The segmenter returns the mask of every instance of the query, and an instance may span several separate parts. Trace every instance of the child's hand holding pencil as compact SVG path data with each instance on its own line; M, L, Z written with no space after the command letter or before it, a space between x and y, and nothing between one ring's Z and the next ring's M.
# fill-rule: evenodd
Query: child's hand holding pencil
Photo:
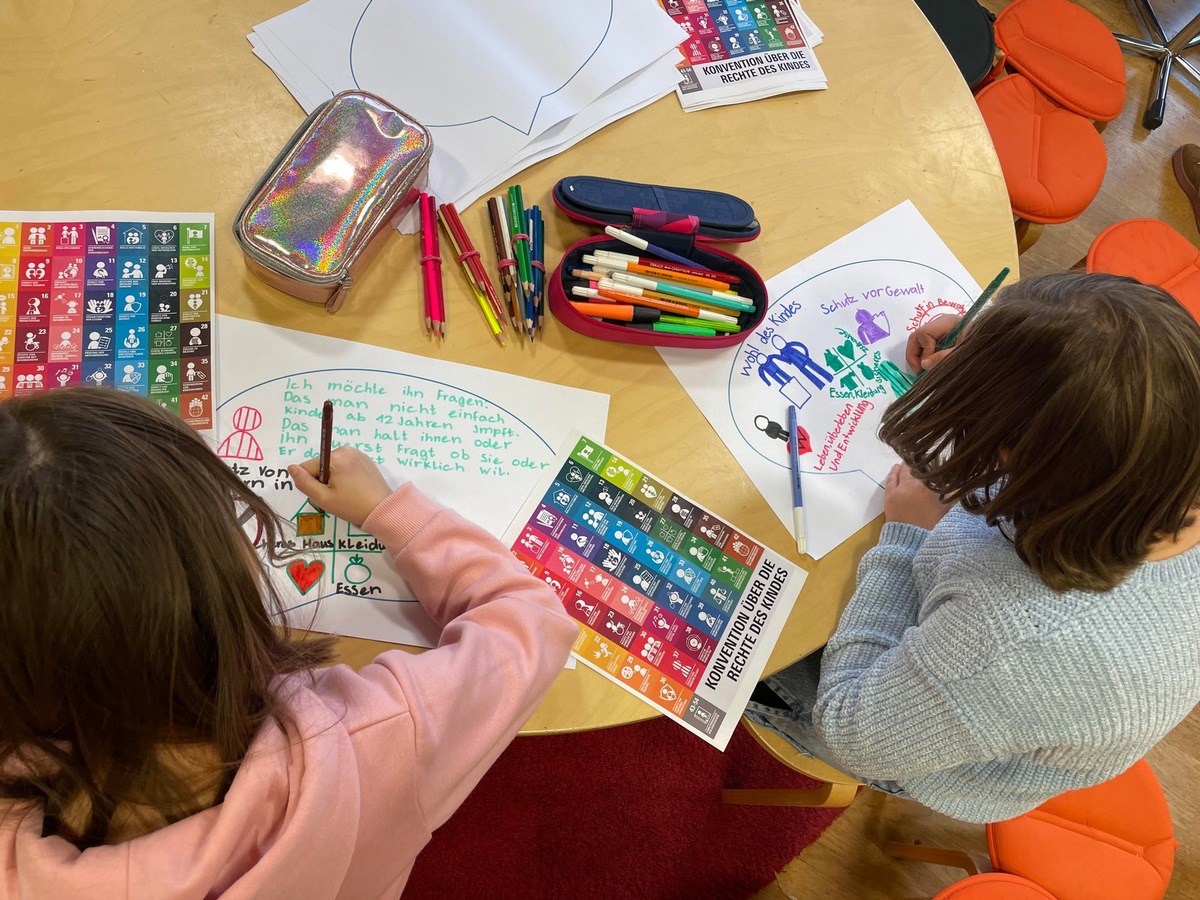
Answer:
M328 484L322 484L317 477L321 460L316 457L289 466L288 471L296 487L323 510L358 527L381 502L393 492L374 462L362 452L350 446L340 446L329 453Z

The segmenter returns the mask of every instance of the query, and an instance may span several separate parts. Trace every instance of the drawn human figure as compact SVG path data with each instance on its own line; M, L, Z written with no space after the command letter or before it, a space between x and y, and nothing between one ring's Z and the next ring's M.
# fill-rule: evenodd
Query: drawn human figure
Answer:
M29 298L27 306L26 315L32 317L41 315L40 304L40 295L34 295Z
M141 375L133 364L126 364L123 369L123 374L121 379L122 383L131 384L137 384L140 380Z
M37 339L34 332L27 332L24 344L25 350L31 352L40 349L40 343Z
M163 279L167 277L168 268L166 264L160 263L156 263L155 268L154 279Z
M203 381L206 377L204 372L196 368L195 362L188 361L185 375L187 382Z
M795 29L790 25L785 27L784 33L786 40L790 41L795 39L796 35Z
M78 273L78 266L76 262L71 261L61 270L58 276L60 280L74 279Z
M6 376L0 373L0 392L6 391L7 387Z
M72 339L72 335L70 331L64 331L60 333L60 340L55 346L55 350L67 350L74 349L75 345Z
M190 337L188 342L189 346L200 346L203 342L201 337L202 333L202 329L198 327L192 327L189 332Z
M94 371L88 377L94 384L101 385L106 380L107 376L105 370L101 368Z
M166 365L158 365L156 371L155 383L162 384L169 384L173 382L173 376Z
M113 307L111 299L105 297L103 298L90 298L86 304L88 312L94 314L107 314L111 312Z
M123 265L121 277L124 279L139 279L143 277L143 274L140 263L134 261L126 260Z
M29 229L29 244L32 246L43 246L46 242L46 234L47 228L44 226L34 226Z
M137 349L140 345L140 341L137 336L135 330L131 328L123 342L124 346L129 349Z
M735 51L743 49L737 36L738 35L734 34L729 36L729 41L730 49Z
M723 28L729 27L732 23L727 12L722 10L717 17L718 25Z
M234 412L233 419L234 432L227 436L218 447L218 456L229 459L242 459L258 461L264 458L262 448L252 432L262 424L262 413L254 407L241 406Z
M98 260L94 268L93 273L93 278L107 278L110 274L107 270L104 260Z
M15 231L14 227L8 226L3 229L2 233L0 233L0 245L10 246L16 244Z
M757 414L753 421L754 427L765 434L770 438L778 439L786 443L788 439L786 428L763 414Z
M136 313L140 311L141 305L134 294L129 294L125 296L123 308L123 312L128 313Z
M794 367L812 383L819 388L832 381L832 374L823 367L811 359L808 349L803 343L796 341L786 341L781 335L775 334L772 338L772 344L779 352L780 359Z
M60 369L55 377L59 383L60 387L65 387L70 379L70 371L67 369Z
M858 339L865 345L890 336L890 330L882 327L876 321L877 317L882 316L885 324L888 322L885 310L874 314L864 308L859 308L855 314L855 319L860 323L857 332Z
M747 36L747 42L753 50L761 45L761 39L757 31L751 31Z
M67 314L71 316L76 316L78 313L78 301L74 300L71 300L66 303L67 309Z
M8 315L7 298L3 296L0 296L0 317L4 317Z

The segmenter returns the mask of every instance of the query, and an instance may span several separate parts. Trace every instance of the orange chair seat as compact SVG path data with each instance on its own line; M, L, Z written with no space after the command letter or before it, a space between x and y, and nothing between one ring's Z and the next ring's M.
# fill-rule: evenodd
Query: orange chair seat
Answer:
M997 43L1007 56L1008 65L1025 75L1058 104L1089 119L1109 122L1118 116L1124 104L1126 89L1125 65L1120 48L1110 30L1093 14L1068 0L1016 0L999 12L994 24Z
M1006 873L987 873L969 877L950 886L936 895L932 900L1055 900L1052 894L1026 879Z
M1198 319L1200 319L1200 251L1185 237L1165 222L1149 218L1120 221L1101 232L1092 243L1087 256L1087 271L1130 276L1145 283L1159 286L1170 293Z
M1096 196L1103 180L1107 163L1105 145L1090 121L1055 104L1022 75L1014 74L995 81L977 94L976 99L996 149L1014 213L1033 222L1058 223L1076 218Z
M1079 900L1110 897L1126 900L1160 900L1171 877L1176 843L1167 802L1149 765L1142 759L1120 776L1095 787L1064 793L1021 817L987 825L988 845L994 868L1036 882L1058 900Z

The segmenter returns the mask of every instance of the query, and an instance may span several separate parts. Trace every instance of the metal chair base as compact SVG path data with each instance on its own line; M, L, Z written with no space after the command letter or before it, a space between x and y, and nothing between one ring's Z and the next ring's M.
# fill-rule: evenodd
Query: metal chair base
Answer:
M1152 39L1140 38L1114 32L1114 37L1123 50L1152 58L1158 61L1150 98L1142 119L1143 126L1151 131L1161 125L1164 119L1167 96L1171 73L1178 71L1200 88L1200 71L1182 55L1200 45L1200 13L1169 39L1148 0L1127 0L1128 5L1141 21Z

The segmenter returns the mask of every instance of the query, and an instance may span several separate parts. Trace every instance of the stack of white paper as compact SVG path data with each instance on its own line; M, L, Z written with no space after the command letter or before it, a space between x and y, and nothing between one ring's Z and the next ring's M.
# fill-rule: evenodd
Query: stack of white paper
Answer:
M267 63L307 112L340 91L352 89L374 92L428 127L434 144L427 189L441 201L466 206L532 163L561 152L611 122L641 108L672 91L678 79L680 26L661 10L643 0L525 0L517 5L478 0L461 0L450 6L433 6L417 0L341 0L314 0L257 26L248 37L256 55ZM403 230L416 230L414 216Z
M686 60L678 65L680 80L675 90L685 111L743 102L795 91L826 89L826 78L811 48L820 42L822 33L794 0L763 0L753 3L715 3L704 0L658 0L663 9L689 34L679 49Z

